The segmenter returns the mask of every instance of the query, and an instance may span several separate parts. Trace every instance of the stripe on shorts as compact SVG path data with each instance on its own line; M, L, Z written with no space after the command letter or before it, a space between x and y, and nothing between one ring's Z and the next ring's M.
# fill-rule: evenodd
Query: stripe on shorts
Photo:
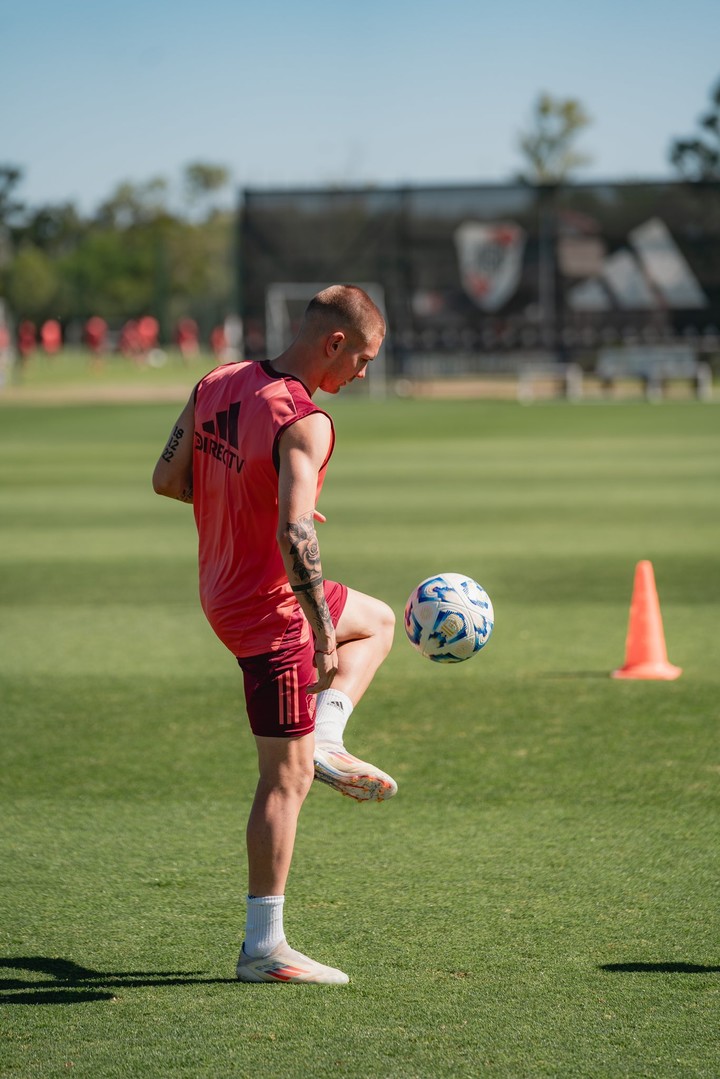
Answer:
M300 723L300 712L298 678L297 668L293 667L281 674L278 680L278 713L280 726L286 726Z

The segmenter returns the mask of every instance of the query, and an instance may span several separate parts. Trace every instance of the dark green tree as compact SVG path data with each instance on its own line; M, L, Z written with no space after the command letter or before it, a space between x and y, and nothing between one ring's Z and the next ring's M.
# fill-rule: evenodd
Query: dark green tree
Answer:
M22 170L16 166L3 163L0 167L0 276L0 291L7 287L3 272L11 262L14 248L13 228L20 220L24 207L23 203L17 200L15 192L22 179Z
M0 228L4 227L9 228L16 224L24 209L24 204L16 199L15 190L22 180L23 172L19 167L3 163L0 167Z
M12 231L16 245L31 244L51 256L60 256L74 248L85 233L87 225L71 202L55 205L49 204L26 211L21 224L17 225Z
M711 102L710 107L699 120L700 133L695 137L674 140L670 149L670 161L685 179L693 182L702 181L720 180L720 79L710 94Z
M142 183L124 181L117 185L110 197L99 206L94 219L95 223L103 227L116 229L121 231L136 226L146 225L166 216L171 216L167 206L168 184L164 177L154 177Z
M44 251L31 244L24 244L16 254L11 263L7 272L5 286L8 301L18 319L27 318L36 321L41 321L55 313L54 303L58 294L59 284L57 271L53 262Z

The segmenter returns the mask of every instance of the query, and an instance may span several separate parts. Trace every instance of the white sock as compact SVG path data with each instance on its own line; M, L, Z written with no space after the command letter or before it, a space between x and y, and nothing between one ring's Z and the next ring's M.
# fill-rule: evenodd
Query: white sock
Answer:
M284 939L283 916L284 895L262 897L248 896L244 949L245 953L252 958L269 955Z
M343 744L343 737L345 726L353 710L353 702L346 694L333 688L318 693L315 721L315 743L326 743Z

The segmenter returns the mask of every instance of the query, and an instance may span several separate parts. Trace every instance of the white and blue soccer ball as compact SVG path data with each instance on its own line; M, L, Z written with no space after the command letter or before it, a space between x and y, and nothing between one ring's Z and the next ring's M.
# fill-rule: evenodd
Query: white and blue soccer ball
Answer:
M425 657L435 662L454 663L466 660L481 650L490 638L494 625L494 612L492 603L487 593L474 579L458 573L447 572L430 577L420 583L411 594L406 605L404 623L407 636L411 644Z

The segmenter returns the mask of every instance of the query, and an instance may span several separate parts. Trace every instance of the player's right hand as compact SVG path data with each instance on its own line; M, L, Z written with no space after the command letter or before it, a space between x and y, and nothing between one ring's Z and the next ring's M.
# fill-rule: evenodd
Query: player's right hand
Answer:
M317 673L317 678L316 682L308 686L307 692L313 694L317 694L330 687L338 671L339 665L337 649L334 649L331 653L327 654L323 652L316 652L314 656L314 663Z

